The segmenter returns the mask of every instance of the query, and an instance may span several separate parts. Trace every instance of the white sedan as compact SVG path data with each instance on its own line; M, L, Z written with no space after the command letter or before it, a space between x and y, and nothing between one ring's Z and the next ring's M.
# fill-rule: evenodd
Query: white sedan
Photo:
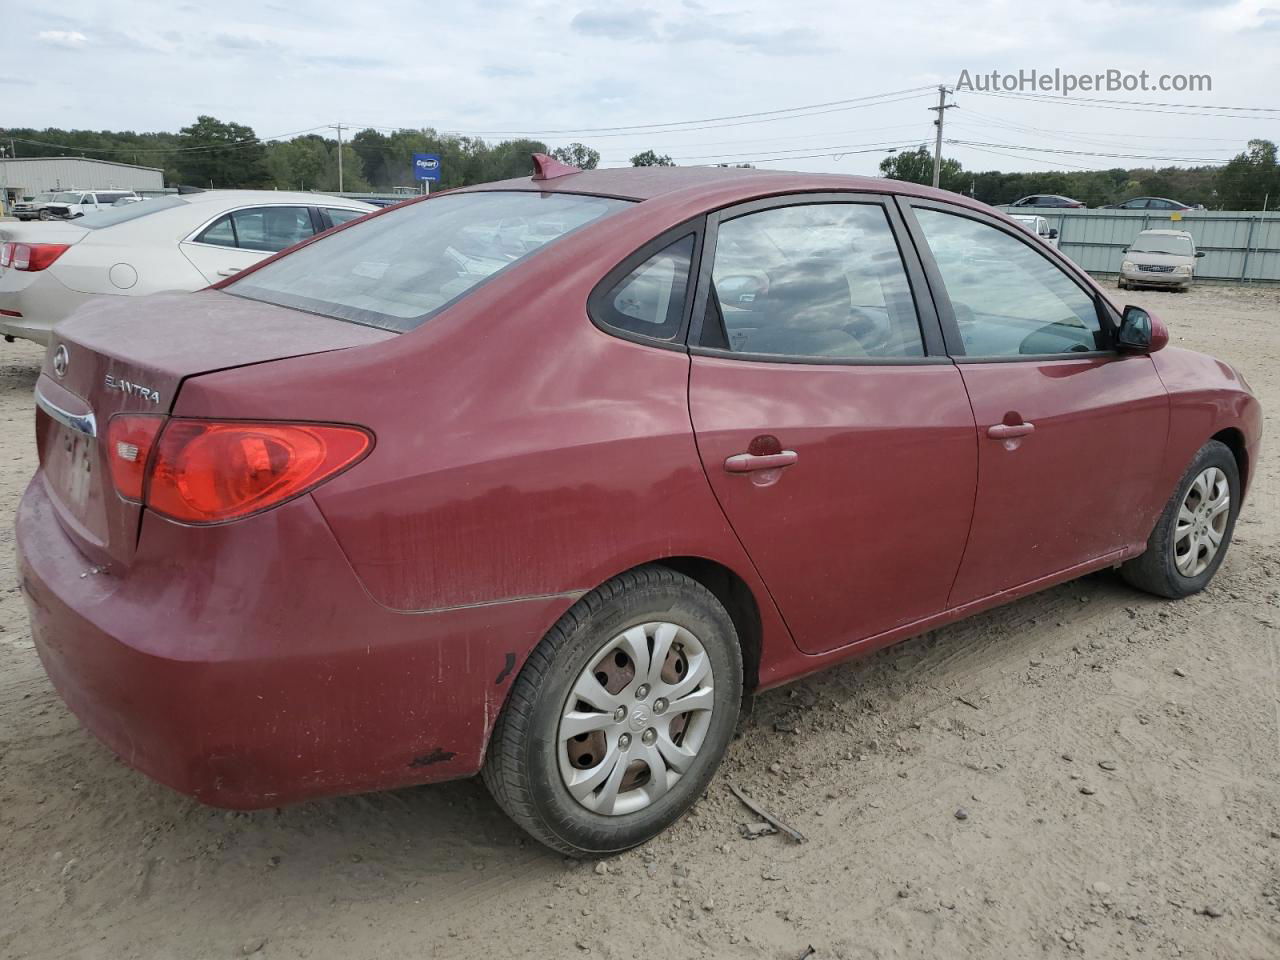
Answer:
M51 328L89 298L100 295L137 296L160 292L192 291L222 280L276 252L323 231L378 208L359 201L315 194L244 190L203 192L157 198L91 213L68 223L55 221L0 224L0 334L10 341L19 337L48 344Z

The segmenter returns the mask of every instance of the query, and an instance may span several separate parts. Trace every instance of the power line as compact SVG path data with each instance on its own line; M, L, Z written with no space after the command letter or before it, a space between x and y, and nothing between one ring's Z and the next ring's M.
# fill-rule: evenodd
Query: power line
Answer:
M1079 170L1091 170L1089 167L1036 157L1028 157L1013 153L972 146L964 142L963 146L970 150L991 155L997 155L1018 160L1024 162L1039 163L1054 166L1066 167ZM948 141L953 144L961 144L961 141Z
M930 94L924 93L913 93L905 96L801 113L719 123L707 123L700 126L689 126L677 127L665 124L653 125L668 129L644 128L630 128L625 132L592 133L586 130L569 131L541 130L507 131L465 130L454 128L440 129L441 134L451 136L489 137L504 136L536 137L589 135L592 140L621 137L635 137L643 135L661 135L729 127L753 125L781 120L790 120L879 106L910 100L919 99ZM397 132L418 129L403 126L351 123L352 128Z
M825 156L860 151L860 148L868 148L877 147L899 149L901 145L901 140L882 141L851 144L827 145L822 146L814 145L774 151L770 151L776 154L793 154L800 151L809 150L823 151L813 156ZM676 161L697 160L714 160L731 161L744 157L750 157L750 153L739 152L724 154L678 156L669 158ZM621 163L622 159L609 159L607 163ZM921 141L911 140L913 146Z
M1040 100L1064 100L1081 103L1088 103L1108 105L1119 104L1168 108L1204 109L1206 104L1186 104L1118 99L1081 97L1069 95L1060 95L1016 92L1010 91L1004 94L982 91L968 91L982 95L1008 95ZM1217 105L1211 104L1206 105L1215 110L1239 112L1247 111L1252 112L1280 113L1280 108Z
M848 105L862 104L869 101L927 90L932 87L922 86L860 97L772 110L680 121L593 128L501 130L484 130L470 131L474 135L497 136L518 136L596 134L653 131L659 128L672 128L692 125L717 124L722 121L733 121L751 118L789 119L778 115L834 107L844 109ZM394 129L370 124L372 129Z
M1016 93L1009 93L966 91L967 95L1002 98L1026 102L1049 103L1068 106L1115 110L1131 112L1162 114L1182 116L1197 116L1227 118L1233 119L1264 120L1270 118L1235 112L1211 112L1219 108L1192 110L1154 109L1149 106L1126 106L1120 104L1131 103L1142 103L1134 101L1087 101L1070 98ZM1272 108L1248 108L1230 107L1224 109L1235 111L1250 109L1272 112Z
M993 147L1021 151L1060 155L1083 156L1107 158L1145 160L1167 162L1210 164L1220 164L1224 161L1220 158L1192 158L1157 156L1123 153L1107 153L1051 148L1040 148L1024 145L1015 144L976 142L963 140L947 140L948 143L978 147Z
M1112 133L1101 131L1077 130L1028 126L1007 118L999 117L960 105L964 115L979 117L994 123L1036 133L1058 135L1083 135L1087 137L1102 137L1114 139L1139 139L1178 140L1212 142L1226 142L1238 144L1242 141L1239 136L1225 137L1199 137L1174 134L1145 135L1126 132L1122 133Z

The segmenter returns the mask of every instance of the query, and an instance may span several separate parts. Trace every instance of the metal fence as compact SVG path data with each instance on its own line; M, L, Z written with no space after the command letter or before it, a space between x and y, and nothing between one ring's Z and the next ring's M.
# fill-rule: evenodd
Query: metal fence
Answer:
M1170 211L1023 208L1001 207L1005 213L1033 214L1045 217L1050 227L1059 230L1059 248L1074 261L1090 273L1117 275L1124 250L1144 229L1176 229L1191 233L1197 249L1207 255L1198 261L1195 272L1197 280L1234 282L1280 283L1280 212L1218 211L1183 211L1176 220Z

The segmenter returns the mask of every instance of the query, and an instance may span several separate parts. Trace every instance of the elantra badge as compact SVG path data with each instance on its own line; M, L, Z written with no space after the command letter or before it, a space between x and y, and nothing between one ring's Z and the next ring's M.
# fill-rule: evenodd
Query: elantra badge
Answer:
M133 396L159 404L161 395L156 391L150 388L122 378L117 378L108 373L105 378L105 385L107 389L121 392L128 396Z

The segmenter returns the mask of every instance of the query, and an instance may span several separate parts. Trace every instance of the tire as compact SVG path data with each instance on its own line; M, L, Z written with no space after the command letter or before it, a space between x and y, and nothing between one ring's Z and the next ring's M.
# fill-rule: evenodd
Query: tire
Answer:
M575 857L601 857L636 846L659 834L689 810L709 784L732 738L742 698L742 656L732 619L713 594L699 583L668 568L652 564L624 573L583 596L556 624L527 658L495 726L481 777L497 803L522 828L545 846ZM687 683L706 666L710 674L690 689L701 692L700 701L711 703L710 712L670 710L661 718L658 691L677 692L666 684L668 666L656 665L663 675L643 703L637 675L614 693L629 712L623 721L578 699L570 706L570 695L588 688L595 697L590 678L617 666L618 642L655 628L665 631L673 653L661 662L681 670L679 682ZM570 791L568 778L594 779L614 755L630 757L615 802L604 797L613 776L581 802ZM678 750L692 749L685 771L663 774L661 791L653 768L635 756L655 756L674 744ZM561 722L576 718L607 719L610 729L561 740ZM571 754L587 736L606 757L597 764L591 754ZM608 814L588 808L594 803L642 806ZM643 722L668 730L668 736L657 744ZM635 745L635 753L617 753L625 738ZM643 666L627 658L634 674L644 673ZM649 650L664 640L647 635ZM642 784L625 789L638 771ZM603 692L626 680L612 678Z
M1180 479L1172 497L1168 501L1148 540L1146 552L1123 564L1120 569L1121 577L1137 588L1162 597L1177 599L1192 595L1204 589L1218 570L1229 548L1240 505L1240 481L1238 465L1230 449L1219 441L1211 440L1200 449ZM1192 541L1176 539L1181 509L1189 500L1193 487L1206 472L1215 468L1225 477L1230 499L1220 533L1220 542L1203 569L1185 573L1176 562L1175 550Z
M1121 290L1125 290L1129 289L1127 285L1123 279L1118 279L1117 284L1117 288Z
M38 214L38 219L43 221L47 221L52 219L52 215L47 211L41 210Z

